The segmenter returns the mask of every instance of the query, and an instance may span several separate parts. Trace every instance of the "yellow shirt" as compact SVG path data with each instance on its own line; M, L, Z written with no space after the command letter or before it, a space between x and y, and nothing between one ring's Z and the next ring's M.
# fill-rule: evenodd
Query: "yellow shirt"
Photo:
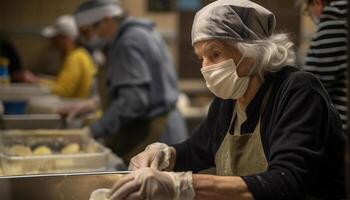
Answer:
M81 48L76 48L70 52L65 56L61 70L58 75L55 81L42 81L50 87L52 92L57 95L61 97L68 98L86 98L90 95L96 70L95 66L89 54L85 49Z

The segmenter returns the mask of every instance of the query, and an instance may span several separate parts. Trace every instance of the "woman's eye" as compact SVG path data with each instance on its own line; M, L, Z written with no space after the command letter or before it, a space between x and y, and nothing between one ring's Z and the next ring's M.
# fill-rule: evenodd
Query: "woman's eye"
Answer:
M214 59L218 58L220 56L220 52L214 52L212 56Z

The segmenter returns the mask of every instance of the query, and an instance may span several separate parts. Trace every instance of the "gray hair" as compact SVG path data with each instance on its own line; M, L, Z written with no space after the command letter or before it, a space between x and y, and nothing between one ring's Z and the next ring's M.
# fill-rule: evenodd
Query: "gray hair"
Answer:
M248 43L242 42L227 42L227 44L235 47L246 57L254 58L255 62L250 72L252 74L258 74L262 79L266 72L274 72L278 71L285 66L290 65L294 65L296 59L295 52L293 48L293 42L289 38L287 34L274 34L267 39L257 40Z

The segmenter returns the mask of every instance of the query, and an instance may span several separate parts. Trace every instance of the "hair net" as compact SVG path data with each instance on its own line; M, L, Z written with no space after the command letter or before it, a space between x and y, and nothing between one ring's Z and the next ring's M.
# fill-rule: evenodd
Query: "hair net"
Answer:
M42 36L49 38L56 36L59 34L65 35L73 40L75 40L78 36L78 30L75 22L73 17L70 15L63 15L58 18L54 24L46 27L41 31Z
M123 10L118 0L88 0L83 3L75 10L74 15L78 27L79 27L87 25L91 25L101 20L105 17L115 17L120 16L123 14Z
M196 13L192 28L192 46L197 42L214 39L225 39L237 41L247 41L245 42L266 38L272 35L274 31L276 21L273 13L261 6L248 0L218 0L206 6Z

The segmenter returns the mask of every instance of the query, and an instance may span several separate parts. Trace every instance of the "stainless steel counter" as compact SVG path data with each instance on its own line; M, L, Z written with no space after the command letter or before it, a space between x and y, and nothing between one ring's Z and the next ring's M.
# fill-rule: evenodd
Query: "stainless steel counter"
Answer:
M128 172L102 172L91 174L87 173L73 174L57 174L45 175L23 176L0 177L0 199L3 200L89 200L90 194L95 190L101 188L111 188L121 177Z
M55 129L64 128L64 122L59 115L55 114L27 114L25 115L5 115L1 117L0 118L0 128L3 129Z

